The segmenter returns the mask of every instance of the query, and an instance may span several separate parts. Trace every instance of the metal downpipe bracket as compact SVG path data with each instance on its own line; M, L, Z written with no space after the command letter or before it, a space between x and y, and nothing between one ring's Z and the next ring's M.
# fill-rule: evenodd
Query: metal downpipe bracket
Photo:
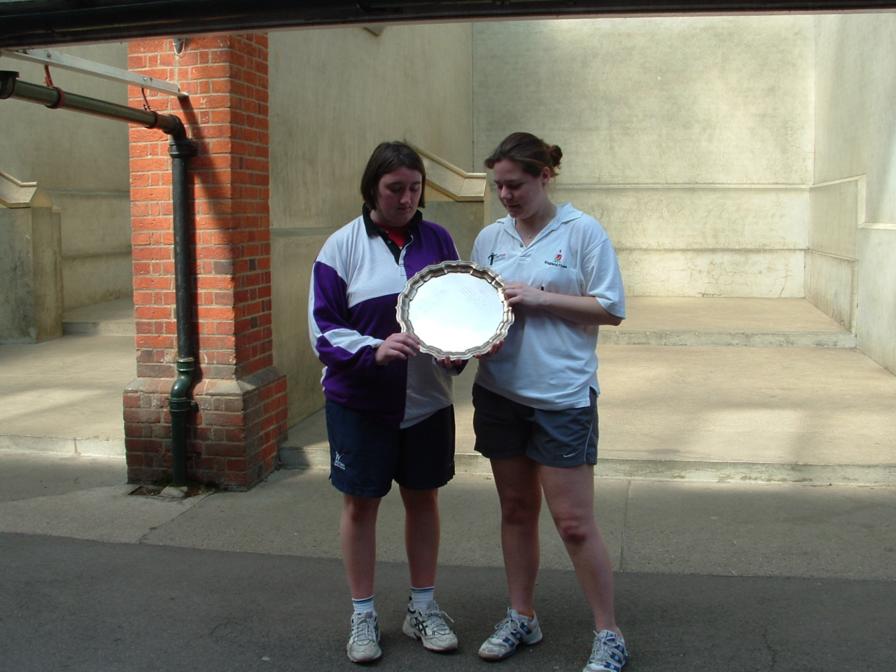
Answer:
M188 428L188 416L197 410L197 403L191 398L190 393L193 384L195 368L195 360L191 357L178 358L176 364L177 376L171 388L169 399L169 409L171 417L172 453L172 477L171 486L183 486L187 484L186 456Z

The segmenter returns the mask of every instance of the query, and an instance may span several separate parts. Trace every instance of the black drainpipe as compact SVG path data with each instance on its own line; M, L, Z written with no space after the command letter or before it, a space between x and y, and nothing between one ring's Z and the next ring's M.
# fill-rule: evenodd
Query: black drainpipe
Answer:
M188 415L196 409L197 403L189 396L194 381L195 363L191 330L193 309L190 266L191 258L188 239L190 226L188 162L197 152L195 143L185 137L182 124L180 136L172 134L169 143L169 154L172 158L172 179L176 317L178 355L176 364L177 376L172 386L169 397L172 438L172 486L186 486L186 456Z
M176 303L176 322L178 353L176 365L177 376L172 386L169 398L172 430L172 486L186 486L187 415L196 410L196 403L189 395L194 381L195 362L191 332L193 308L191 287L189 238L190 223L188 162L197 152L196 144L188 138L182 122L177 116L138 109L80 95L67 93L56 87L47 87L18 80L18 73L13 71L0 71L0 99L15 98L41 104L52 109L70 109L107 118L139 124L151 129L160 129L170 136L168 153L172 158L172 183Z

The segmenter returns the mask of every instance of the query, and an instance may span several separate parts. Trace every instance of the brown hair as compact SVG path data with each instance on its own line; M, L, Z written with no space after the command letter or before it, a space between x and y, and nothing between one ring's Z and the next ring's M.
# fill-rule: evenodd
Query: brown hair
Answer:
M416 151L405 142L397 141L380 143L374 150L369 159L361 180L360 191L366 205L371 210L376 210L377 190L381 177L402 167L419 172L422 178L419 207L425 207L424 191L426 174L422 159Z
M543 169L547 166L552 177L556 176L562 156L562 151L558 145L549 145L541 139L530 133L524 132L514 132L505 138L484 162L485 166L490 169L501 160L510 160L518 163L525 172L536 177L541 175Z

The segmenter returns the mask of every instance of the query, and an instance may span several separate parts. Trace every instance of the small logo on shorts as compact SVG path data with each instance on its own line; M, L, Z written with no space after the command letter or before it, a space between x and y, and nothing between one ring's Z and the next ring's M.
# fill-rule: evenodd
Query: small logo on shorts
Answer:
M342 470L346 470L346 465L343 463L341 453L335 452L333 463L333 466Z

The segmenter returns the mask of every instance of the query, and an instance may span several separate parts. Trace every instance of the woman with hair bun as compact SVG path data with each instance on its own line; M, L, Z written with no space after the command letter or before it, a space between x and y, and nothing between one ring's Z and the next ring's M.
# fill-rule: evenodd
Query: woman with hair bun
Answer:
M478 650L485 660L501 660L513 654L520 645L536 645L543 637L534 607L534 590L539 564L538 518L543 494L594 617L595 628L591 654L582 672L620 672L630 656L615 618L612 565L594 514L594 467L597 455L597 342L599 325L619 325L625 315L624 291L615 251L600 223L568 203L554 204L546 191L563 157L560 149L531 134L517 132L506 137L484 163L493 173L495 189L508 214L482 230L475 242L471 259L496 271L506 283L505 293L516 319L501 349L481 358L473 392L476 450L490 459L501 506L501 537L510 602L506 615Z

